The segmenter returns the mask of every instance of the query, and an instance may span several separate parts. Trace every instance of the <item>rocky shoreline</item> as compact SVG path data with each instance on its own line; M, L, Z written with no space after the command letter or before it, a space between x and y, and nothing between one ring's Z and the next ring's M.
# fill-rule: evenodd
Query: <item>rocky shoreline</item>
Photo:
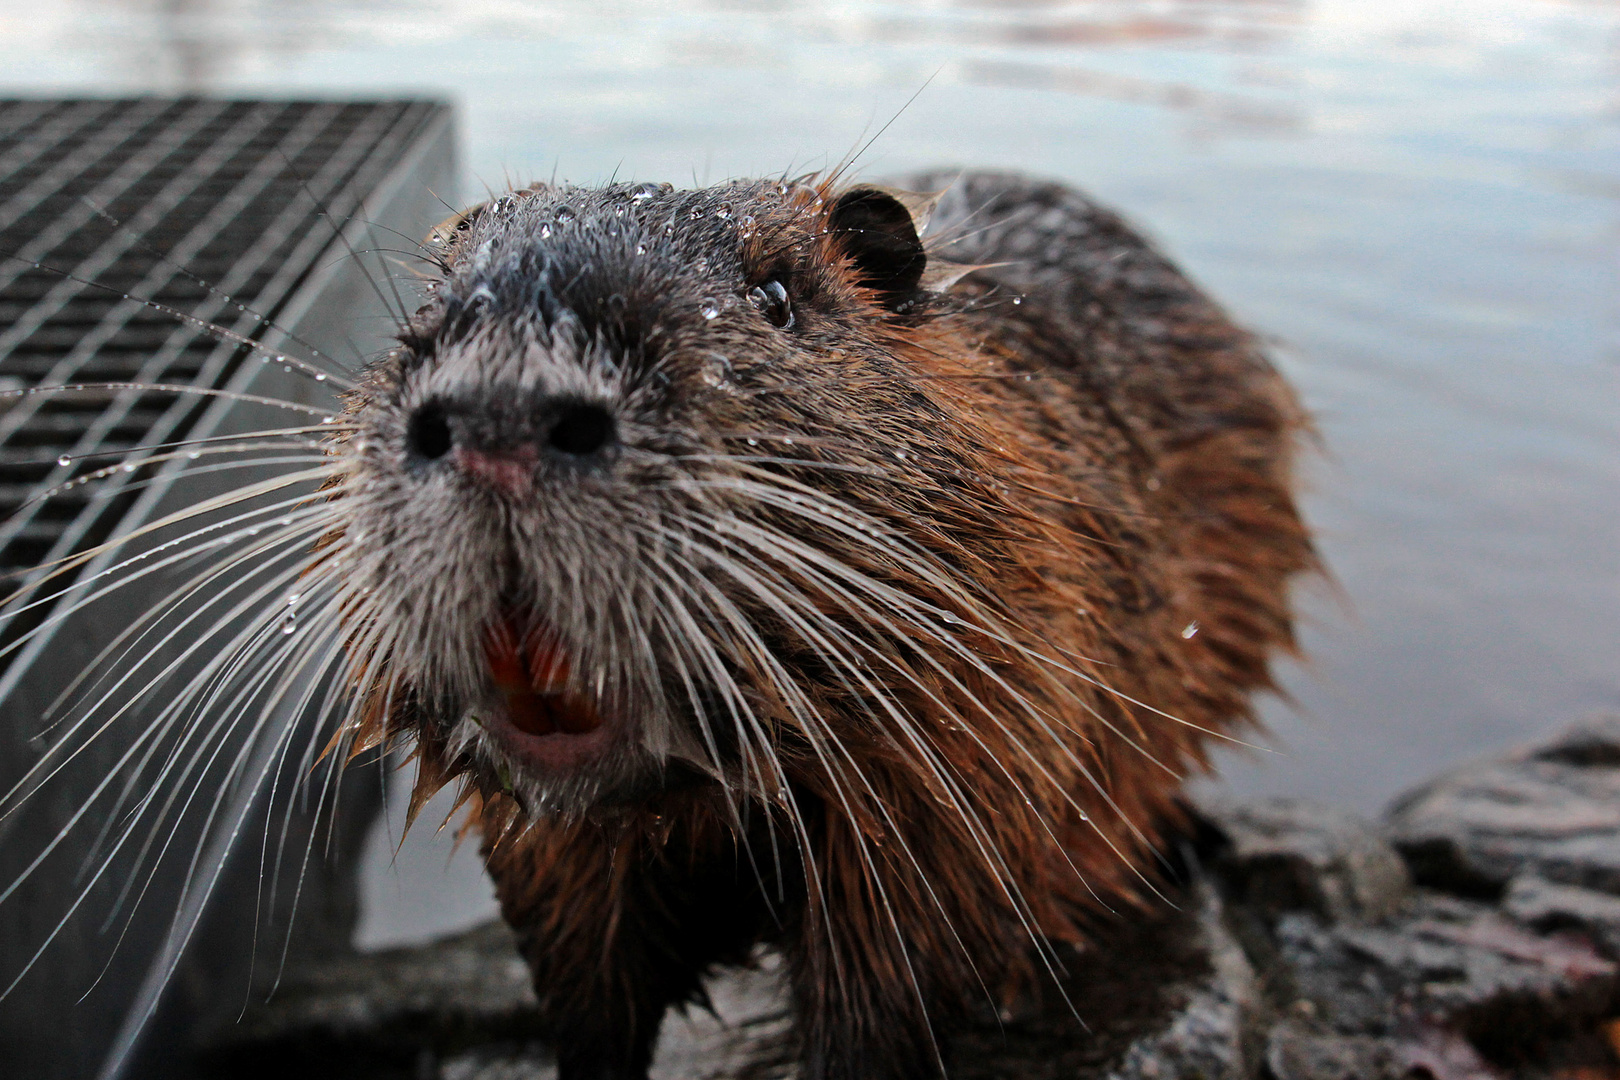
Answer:
M1062 988L952 1035L952 1080L1620 1080L1620 716L1602 716L1576 725L1546 742L1448 772L1398 800L1380 823L1300 801L1205 801L1196 808L1200 827L1181 854L1183 884L1163 903L1098 922L1098 949L1069 957ZM202 1075L408 1080L552 1080L555 1069L532 1037L529 977L503 925L493 923L424 947L331 958L287 973L273 999L205 1040ZM763 953L756 968L715 978L712 1010L669 1017L653 1075L658 1080L789 1078L790 1030L772 956Z

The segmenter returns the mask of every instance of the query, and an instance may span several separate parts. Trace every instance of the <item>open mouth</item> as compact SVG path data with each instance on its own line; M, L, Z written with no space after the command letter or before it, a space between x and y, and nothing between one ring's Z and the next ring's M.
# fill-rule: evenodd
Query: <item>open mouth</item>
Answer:
M595 700L569 689L570 662L553 636L530 625L528 621L509 614L501 619L485 634L484 649L490 675L499 694L502 734L513 750L543 766L567 766L592 753L603 740L604 717Z

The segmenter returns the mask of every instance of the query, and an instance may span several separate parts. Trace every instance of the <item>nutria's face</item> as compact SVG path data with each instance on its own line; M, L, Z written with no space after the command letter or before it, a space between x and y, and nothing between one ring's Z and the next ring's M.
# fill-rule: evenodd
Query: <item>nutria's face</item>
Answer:
M509 790L530 810L621 801L682 771L770 787L773 741L796 714L825 706L825 672L851 651L813 593L859 595L864 564L883 561L909 541L891 534L936 434L927 430L937 410L895 359L894 334L939 301L919 288L925 260L910 212L895 198L867 187L838 193L806 186L745 183L686 193L650 185L587 190L550 187L510 194L441 227L430 241L445 269L393 354L373 370L354 412L346 541L369 567L368 617L384 627L392 710L486 789Z

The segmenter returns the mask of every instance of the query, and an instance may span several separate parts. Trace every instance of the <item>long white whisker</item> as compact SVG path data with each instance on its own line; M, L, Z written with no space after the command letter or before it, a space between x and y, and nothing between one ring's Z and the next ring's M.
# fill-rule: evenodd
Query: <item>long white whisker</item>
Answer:
M66 755L59 755L55 747L38 762L0 798L0 821L15 812L29 793L36 790L80 754L131 709L157 684L209 640L209 635L204 635L167 666L123 706L104 719L96 730ZM142 665L137 664L124 674L95 701L82 709L78 718L55 746L63 746L98 715L102 706L120 692L127 681L135 677ZM152 648L154 652L181 630L206 614L249 580L249 578L233 583L188 616ZM307 530L273 538L265 542L267 546L295 542L318 526L312 526ZM220 620L221 625L240 616L251 599L239 605ZM222 574L224 569L216 568L198 580L197 588ZM299 566L284 573L278 581L295 579L303 568ZM121 770L127 759L127 755L113 768L114 773ZM189 597L189 593L171 599L174 605ZM139 748L139 741L131 749ZM5 894L0 894L1 903Z
M71 615L144 577L198 557L203 551L224 548L246 539L252 539L268 529L282 529L306 520L314 522L333 513L323 502L307 507L308 498L298 498L258 509L180 538L161 547L173 547L219 528L273 514L282 514L283 525L249 525L213 538L195 548L181 548L123 578L91 588L95 581L134 565L160 549L141 554L75 585L68 595L77 590L81 593L24 636L25 640L61 622ZM217 579L262 548L251 545L226 561L209 568L196 578L177 587L162 601L123 630L53 701L44 712L45 718L54 715L64 702L91 673L102 670L105 659L123 640L191 594L201 581ZM272 547L278 543L278 534L273 531L263 543ZM0 658L8 653L9 649L0 649ZM39 602L18 609L27 610Z
M859 690L846 684L854 700L864 703L877 701L897 727L906 734L931 774L950 793L953 805L1014 908L1024 919L1026 909L1007 868L983 824L962 799L957 783L940 765L936 750L917 732L911 720L884 689L871 681L858 662L835 641L840 640L862 647L858 639L849 637L836 623L824 617L806 598L775 590L762 579L718 551L710 549L704 553L773 608L777 616L788 620L795 631L833 670L859 682ZM949 716L955 711L935 695L931 695ZM889 811L874 794L874 799L885 816ZM1032 925L1025 921L1033 939L1040 943ZM866 649L882 659L882 652L865 645ZM811 623L821 624L825 631L817 631ZM919 876L926 879L917 863ZM899 671L903 666L892 664Z
M8 617L15 613L9 608L14 602L36 590L45 582L73 570L106 552L118 549L141 537L212 511L225 509L236 504L300 483L329 479L338 474L336 467L330 466L286 474L208 499L122 534L102 543L37 568L49 571L28 582L0 600L0 607ZM128 562L139 561L183 541L181 537L130 558ZM312 499L324 498L322 494L313 491L305 498Z
M0 400L63 393L94 391L101 392L116 391L187 394L261 405L323 418L335 414L333 409L268 396L181 383L124 382L110 381L106 382L39 385L28 387L0 390Z
M1118 806L1110 792L1051 725L1049 716L1009 683L984 658L950 634L936 628L930 618L918 618L907 603L896 609L912 632L919 631L946 648L996 684L1027 714L1141 843L1151 848L1151 842ZM1043 778L1065 799L1150 890L1159 891L1091 817L1049 770L1042 757L1031 752L998 714L977 698L941 663L921 649L919 657L978 708L1013 744L1014 748L1040 772ZM811 547L774 532L764 533L764 550L781 559L790 551L856 585L868 596L910 601L903 593L884 587ZM1136 745L1093 707L1071 694L1071 698L1131 745ZM893 640L906 640L899 627L890 624L888 628ZM744 535L759 527L733 521ZM1147 760L1176 775L1139 746ZM1086 682L1099 685L1097 680L1087 678Z
M180 448L216 447L222 444L240 443L244 449L250 449L257 445L254 440L263 439L289 438L302 435L323 436L335 433L348 434L358 430L355 424L340 422L339 416L323 420L320 424L264 429L248 432L175 439L162 442L131 446L109 451L92 451L76 454L65 454L53 460L74 462L109 457L125 458L138 454L148 454ZM144 457L138 460L143 464L158 459ZM323 445L319 441L311 440L310 445ZM45 464L44 459L31 464Z
M18 876L0 892L1 905L19 888L74 829L144 743L149 734L144 733L136 739L89 794L67 822ZM0 994L0 1001L9 994L27 974L91 894L95 886L111 866L115 855L134 833L132 822L83 888L34 953L7 987ZM245 606L256 602L261 604L264 597L285 586L279 579L271 587L261 590L238 606L233 616L245 610ZM192 886L196 860L202 854L201 845L193 859L193 867L182 890L182 899L175 918L180 918L180 911L184 909L184 898ZM207 641L206 636L203 641L196 643L185 651L182 657L187 658ZM218 798L223 800L230 785L221 783ZM130 704L119 710L120 714L144 696L144 692L132 699ZM204 671L211 671L222 659L216 658ZM234 642L223 655L229 658L236 647ZM176 715L174 703L166 711L171 717ZM182 659L178 659L164 670L172 670ZM244 821L249 809L243 809L241 817ZM238 635L236 642L240 642L244 635ZM243 821L239 820L235 826L239 828Z

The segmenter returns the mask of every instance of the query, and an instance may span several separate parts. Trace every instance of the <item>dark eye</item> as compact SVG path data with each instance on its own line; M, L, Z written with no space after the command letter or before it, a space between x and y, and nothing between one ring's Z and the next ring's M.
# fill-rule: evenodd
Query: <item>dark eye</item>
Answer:
M746 298L775 326L782 329L789 329L794 324L794 313L785 287L780 280L773 279L749 290Z

